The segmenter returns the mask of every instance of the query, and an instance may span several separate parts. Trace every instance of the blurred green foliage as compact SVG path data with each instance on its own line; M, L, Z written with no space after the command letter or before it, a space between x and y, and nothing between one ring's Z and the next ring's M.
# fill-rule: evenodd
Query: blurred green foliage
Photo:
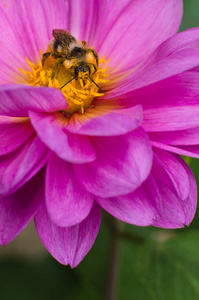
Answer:
M164 230L150 227L146 228L142 228L128 225L124 225L126 231L130 234L135 234L141 237L145 237L146 241L141 245L133 244L129 239L124 239L120 241L120 252L118 286L118 296L117 300L132 299L145 300L185 300L190 299L195 300L199 300L199 211L197 211L196 216L190 227L178 230ZM28 263L24 261L20 261L18 257L8 257L2 262L0 262L0 300L10 300L14 299L27 300L39 299L48 300L54 299L85 300L91 299L98 300L104 299L107 272L108 258L108 252L110 244L110 232L103 217L101 228L95 244L89 253L79 266L73 270L69 267L62 266L49 255L42 261L33 260ZM191 27L199 26L199 0L184 0L184 15L180 31L184 30ZM199 184L199 160L192 159L190 165Z
M180 31L182 31L190 28L197 27L199 26L199 16L198 18L199 12L199 1L197 0L184 0L183 2L184 10L182 22L180 29Z

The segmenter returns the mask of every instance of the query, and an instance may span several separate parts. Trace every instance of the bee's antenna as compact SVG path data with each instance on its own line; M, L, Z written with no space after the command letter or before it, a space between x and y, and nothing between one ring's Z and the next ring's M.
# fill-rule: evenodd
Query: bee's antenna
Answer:
M63 85L60 89L62 89L64 87L73 80L77 78L78 76L77 75L75 76Z
M105 93L95 82L92 78L92 76L91 78L89 74L86 75L90 78L90 79L99 89L101 91L104 93Z
M62 89L64 87L73 80L79 77L77 75L75 76L63 85L60 89ZM105 93L95 82L90 76L88 73L87 75L92 82L98 87L98 89L104 93Z

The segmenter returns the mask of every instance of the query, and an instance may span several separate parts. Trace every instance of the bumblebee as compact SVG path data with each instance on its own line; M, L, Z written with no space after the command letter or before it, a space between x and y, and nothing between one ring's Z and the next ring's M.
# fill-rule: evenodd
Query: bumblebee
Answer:
M54 39L50 43L48 49L49 51L43 54L42 59L42 65L44 66L46 61L50 56L55 59L55 63L53 68L52 77L53 79L58 72L60 66L64 66L72 78L67 82L59 89L61 89L70 82L74 79L78 79L79 73L87 73L87 75L94 84L102 91L99 86L95 83L91 77L97 70L99 61L98 56L95 50L91 48L87 48L87 43L84 41L81 42L77 40L67 31L58 29L54 29L52 32Z

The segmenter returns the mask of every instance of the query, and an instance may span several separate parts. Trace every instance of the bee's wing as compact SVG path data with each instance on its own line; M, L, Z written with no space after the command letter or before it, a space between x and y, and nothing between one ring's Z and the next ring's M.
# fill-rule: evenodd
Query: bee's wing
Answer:
M59 29L53 29L52 33L54 38L58 40L64 36L67 38L67 37L70 38L71 36L69 32L65 30Z

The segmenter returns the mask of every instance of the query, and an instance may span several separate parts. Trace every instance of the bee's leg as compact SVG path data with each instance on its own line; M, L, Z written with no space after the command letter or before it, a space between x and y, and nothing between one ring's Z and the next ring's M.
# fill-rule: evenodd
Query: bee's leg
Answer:
M43 67L46 60L51 54L51 52L47 52L43 54L42 57L42 65Z
M94 69L94 74L97 70L96 64L90 64L92 65Z
M51 53L52 57L56 59L60 59L64 57L55 53Z
M92 53L96 61L96 62L97 68L99 63L99 58L97 53L94 49L90 48L87 50Z
M87 46L87 42L86 41L82 41L82 45L84 49L85 48L86 50Z
M92 74L95 74L97 70L97 68L96 64L92 63L87 63L87 65L94 68L94 73ZM90 75L90 74L89 73L89 75Z
M63 63L65 60L65 58L61 58L57 60L53 69L51 78L53 79L58 71L59 67L59 65Z

